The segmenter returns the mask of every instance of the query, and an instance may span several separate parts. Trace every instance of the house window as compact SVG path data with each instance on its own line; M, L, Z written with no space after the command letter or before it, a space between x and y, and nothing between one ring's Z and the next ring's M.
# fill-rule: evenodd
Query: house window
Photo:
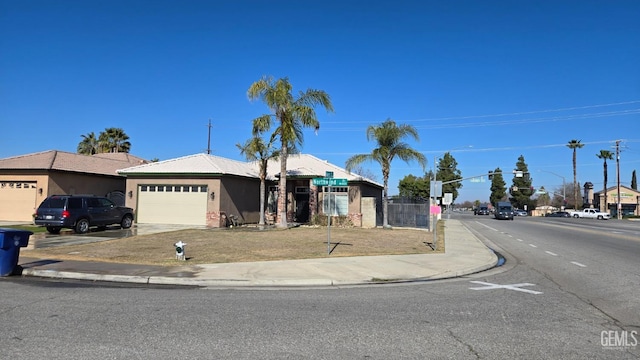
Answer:
M200 187L200 192L206 192L204 193L208 192L208 187L205 185L201 186Z
M145 185L141 185L140 187L140 191L142 192L146 192L148 191L148 187Z
M149 187L149 192L155 192L156 190L156 186L152 185L150 186Z
M191 192L198 192L199 190L199 186L191 186Z
M332 216L341 215L348 215L348 187L331 187L329 190L329 187L323 187L323 210L324 214L331 214Z
M341 215L348 215L348 193L340 193L331 191L331 193L325 192L323 198L323 214L331 214L332 216Z
M157 191L160 192L164 192L165 186L157 186Z
M166 185L165 191L168 192L173 192L173 188L175 188L171 185L167 186Z

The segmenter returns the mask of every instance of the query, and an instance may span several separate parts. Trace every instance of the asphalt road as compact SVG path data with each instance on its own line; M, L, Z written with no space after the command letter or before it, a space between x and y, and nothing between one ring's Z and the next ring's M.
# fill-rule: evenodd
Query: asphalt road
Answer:
M640 222L562 218L517 218L513 221L499 221L492 218L481 217L473 219L469 226L500 247L516 257L520 263L525 264L555 283L565 291L574 295L610 317L619 326L640 329L640 299L638 295L640 286Z
M502 267L461 279L404 285L387 285L325 289L271 290L231 290L115 285L14 278L0 278L0 312L2 355L15 359L186 359L521 359L636 359L640 357L640 349L630 332L638 330L639 298L631 296L638 287L638 237L635 228L619 229L614 222L604 224L584 224L552 223L548 219L518 218L513 221L495 221L487 217L480 219L471 216L462 218L472 231L505 254L508 262ZM626 343L621 342L622 334L628 334Z

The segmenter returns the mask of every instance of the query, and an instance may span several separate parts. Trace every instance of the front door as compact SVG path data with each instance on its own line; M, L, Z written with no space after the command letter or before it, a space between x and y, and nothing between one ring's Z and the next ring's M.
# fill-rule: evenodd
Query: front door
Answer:
M309 223L309 216L310 212L309 207L309 192L306 193L298 193L295 195L296 209L296 217L295 221L299 223Z

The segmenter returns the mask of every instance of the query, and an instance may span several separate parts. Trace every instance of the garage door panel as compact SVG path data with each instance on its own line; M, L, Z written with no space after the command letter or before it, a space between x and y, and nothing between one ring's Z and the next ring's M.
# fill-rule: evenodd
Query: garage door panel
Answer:
M195 225L206 225L207 199L207 192L161 192L139 191L137 218L138 223L176 224Z
M32 221L36 208L39 204L36 203L37 196L36 183L32 182L2 182L0 185L0 220L13 221Z

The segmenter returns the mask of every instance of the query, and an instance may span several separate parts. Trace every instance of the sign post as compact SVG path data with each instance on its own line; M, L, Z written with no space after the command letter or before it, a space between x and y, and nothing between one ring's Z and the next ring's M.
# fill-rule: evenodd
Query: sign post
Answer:
M324 201L329 201L327 208L328 211L327 216L327 253L329 256L331 252L330 241L331 212L330 204L331 194L331 187L336 186L348 186L348 180L345 178L333 178L333 172L327 171L325 178L313 178L311 183L315 186L323 186L323 193L325 188L328 190L328 199L324 199Z

